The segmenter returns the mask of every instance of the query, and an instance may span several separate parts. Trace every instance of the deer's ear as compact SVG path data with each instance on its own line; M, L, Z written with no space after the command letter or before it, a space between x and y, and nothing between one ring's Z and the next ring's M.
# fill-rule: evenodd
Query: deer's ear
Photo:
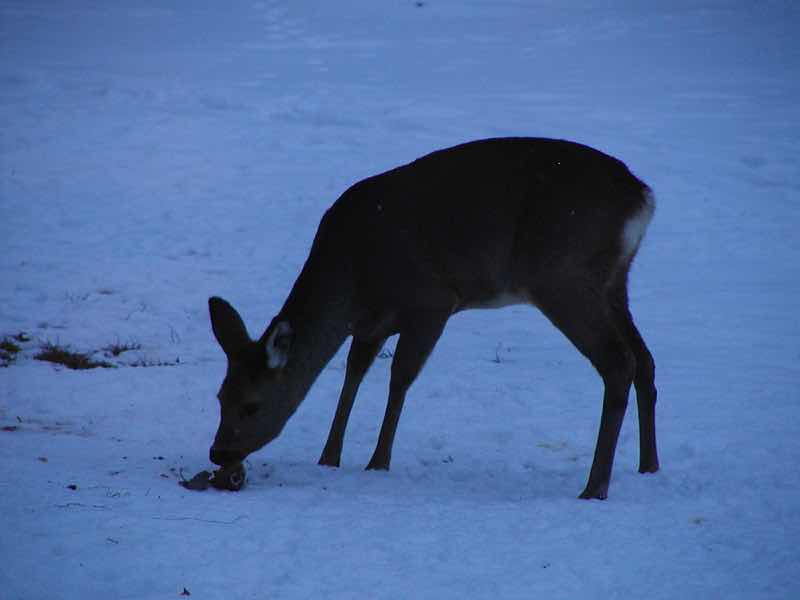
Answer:
M291 326L287 321L279 321L270 328L265 335L265 347L267 359L267 366L271 369L281 369L287 364L294 336Z
M251 342L245 326L238 312L224 299L212 296L209 300L209 309L213 333L225 353L229 358L240 354Z

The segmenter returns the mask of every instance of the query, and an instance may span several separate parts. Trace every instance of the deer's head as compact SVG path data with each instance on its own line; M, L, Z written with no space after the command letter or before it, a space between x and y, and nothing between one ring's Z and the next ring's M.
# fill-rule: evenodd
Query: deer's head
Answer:
M237 463L278 436L292 412L293 407L285 375L285 369L290 357L293 335L289 322L275 319L257 342L251 339L239 314L227 301L213 296L208 300L213 333L228 358L227 372L218 394L220 409L220 423L210 453L210 460L216 464L225 466Z

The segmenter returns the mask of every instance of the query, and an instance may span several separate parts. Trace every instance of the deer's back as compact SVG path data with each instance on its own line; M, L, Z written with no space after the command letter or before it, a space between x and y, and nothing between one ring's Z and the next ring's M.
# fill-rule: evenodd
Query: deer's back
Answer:
M506 297L530 296L537 281L573 276L575 269L599 268L618 259L624 224L642 209L648 188L618 160L589 147L565 141L536 138L500 138L468 143L429 154L407 165L361 181L346 191L324 216L315 244L319 251L345 248L360 294L377 302L434 303L456 294L459 308L498 304Z

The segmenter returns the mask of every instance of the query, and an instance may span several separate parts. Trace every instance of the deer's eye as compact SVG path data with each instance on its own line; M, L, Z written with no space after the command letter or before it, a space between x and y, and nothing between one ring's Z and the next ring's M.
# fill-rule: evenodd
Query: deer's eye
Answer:
M249 403L244 405L241 409L241 413L242 417L250 417L256 414L260 409L260 405L256 403Z

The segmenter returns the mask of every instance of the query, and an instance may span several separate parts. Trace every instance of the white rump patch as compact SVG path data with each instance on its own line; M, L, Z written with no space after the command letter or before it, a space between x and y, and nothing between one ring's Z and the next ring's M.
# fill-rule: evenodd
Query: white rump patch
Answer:
M622 232L622 257L626 259L630 258L636 252L654 213L655 207L655 203L654 198L651 192L647 191L644 197L644 203L640 211L633 216L626 222Z

